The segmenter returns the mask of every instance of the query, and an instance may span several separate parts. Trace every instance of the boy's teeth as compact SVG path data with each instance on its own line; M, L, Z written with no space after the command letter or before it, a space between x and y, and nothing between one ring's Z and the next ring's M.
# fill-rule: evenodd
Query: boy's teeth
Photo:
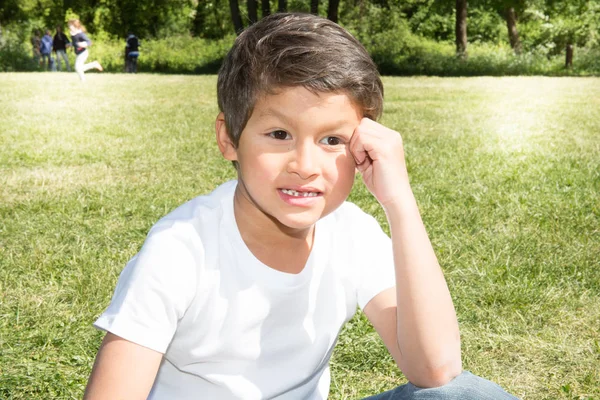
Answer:
M313 192L299 192L294 190L288 189L282 189L282 192L289 195L297 197L313 197L317 196L317 193Z

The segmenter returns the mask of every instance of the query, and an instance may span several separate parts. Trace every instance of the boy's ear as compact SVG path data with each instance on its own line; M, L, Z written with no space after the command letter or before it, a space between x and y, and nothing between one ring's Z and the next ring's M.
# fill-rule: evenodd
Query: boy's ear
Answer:
M220 150L224 158L230 161L237 161L237 151L235 146L231 140L228 134L223 112L220 112L217 117L215 122L216 136L217 143Z

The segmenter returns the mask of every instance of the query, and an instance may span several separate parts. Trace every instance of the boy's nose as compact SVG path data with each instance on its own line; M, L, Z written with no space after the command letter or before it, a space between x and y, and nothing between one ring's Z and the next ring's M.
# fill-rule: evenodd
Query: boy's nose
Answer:
M318 173L318 157L317 153L319 149L313 143L299 143L297 147L292 152L290 161L288 165L288 170L290 173L294 173L298 175L303 179L307 179Z

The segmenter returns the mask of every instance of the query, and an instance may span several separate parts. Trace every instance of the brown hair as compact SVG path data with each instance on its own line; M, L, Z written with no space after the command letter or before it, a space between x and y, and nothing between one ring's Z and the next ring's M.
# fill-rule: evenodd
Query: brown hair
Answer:
M73 26L78 29L80 29L84 32L86 32L86 30L85 26L81 23L79 19L71 19L73 20L69 20L67 24L69 26Z
M363 46L349 33L338 25L326 19L309 14L289 13L277 13L264 18L241 33L226 57L219 71L217 87L218 105L224 116L228 134L234 145L238 144L241 133L250 117L257 99L261 95L273 93L282 87L301 86L313 92L343 92L363 110L364 116L375 120L381 115L383 104L383 87L376 66Z

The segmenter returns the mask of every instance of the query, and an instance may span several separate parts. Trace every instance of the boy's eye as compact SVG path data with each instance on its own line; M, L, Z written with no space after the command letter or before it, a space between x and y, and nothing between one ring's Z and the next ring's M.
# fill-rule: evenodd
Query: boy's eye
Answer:
M323 145L324 144L331 146L336 146L344 143L342 141L340 138L333 136L329 136L324 138L320 141Z
M285 140L289 138L289 134L286 132L282 130L276 130L270 133L269 132L269 136L279 140Z

